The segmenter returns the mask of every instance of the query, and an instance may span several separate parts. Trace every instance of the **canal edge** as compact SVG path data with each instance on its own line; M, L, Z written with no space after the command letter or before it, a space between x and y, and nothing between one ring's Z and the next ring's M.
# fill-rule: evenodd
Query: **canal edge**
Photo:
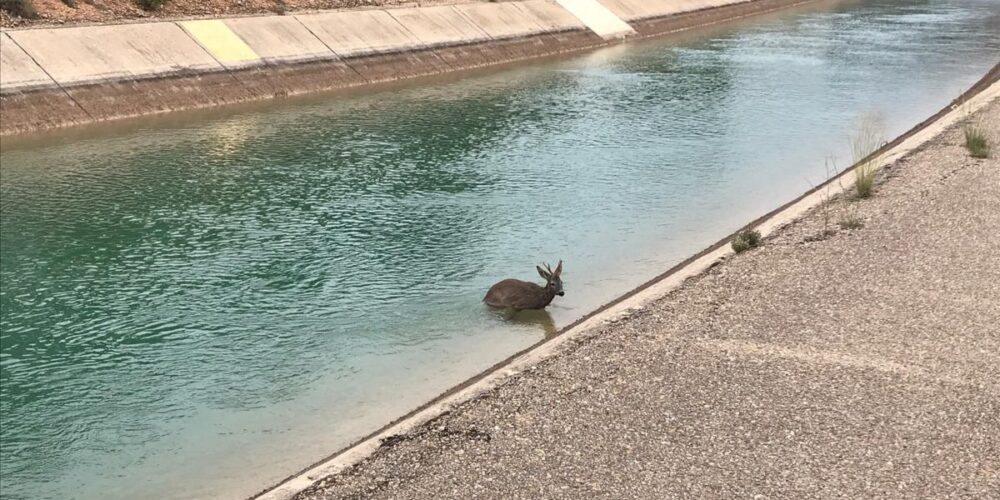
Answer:
M188 110L222 107L294 96L380 86L387 83L499 67L602 48L637 38L647 38L741 19L821 0L649 0L645 13L630 16L618 0L512 0L398 8L345 9L295 13L284 16L258 16L166 19L157 21L60 27L44 26L0 30L1 67L5 77L0 89L0 136L7 137ZM471 9L490 9L494 15L506 10L510 21L493 27L472 15ZM347 29L354 41L346 42L330 32ZM385 36L367 35L363 26L378 26ZM631 32L611 27L617 23L630 27ZM96 37L103 41L96 46L87 41ZM283 29L299 35L282 37ZM592 13L594 7L601 11L595 20ZM590 8L567 9L565 5Z
M1000 62L977 82L941 110L890 141L869 156L765 215L754 220L656 277L561 329L557 334L512 355L363 438L250 498L249 500L288 500L327 476L334 475L360 463L374 454L382 446L382 440L391 436L409 434L423 425L487 393L513 377L562 352L563 348L575 341L586 339L604 325L621 319L680 288L687 280L698 276L734 254L728 243L739 233L748 229L756 229L765 238L799 219L831 197L850 190L858 164L874 162L879 170L915 152L966 117L1000 97Z

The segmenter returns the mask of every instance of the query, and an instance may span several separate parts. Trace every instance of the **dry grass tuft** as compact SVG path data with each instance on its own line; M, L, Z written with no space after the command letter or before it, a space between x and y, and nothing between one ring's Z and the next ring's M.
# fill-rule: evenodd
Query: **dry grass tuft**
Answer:
M851 136L851 148L853 160L857 165L855 171L855 190L858 198L868 198L873 194L877 167L876 159L872 157L873 153L879 149L884 143L884 122L876 115L871 114L862 117L855 131Z

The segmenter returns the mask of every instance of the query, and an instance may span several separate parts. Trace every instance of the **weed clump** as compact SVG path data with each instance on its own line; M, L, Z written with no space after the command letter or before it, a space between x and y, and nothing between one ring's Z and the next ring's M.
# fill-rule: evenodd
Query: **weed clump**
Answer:
M853 158L857 165L855 169L855 188L857 197L862 199L870 197L873 193L877 168L876 159L871 156L884 144L883 133L884 127L882 121L876 116L870 115L862 118L855 132L851 137L851 147Z
M741 253L743 252L759 246L762 240L760 232L756 230L746 230L737 234L731 243L732 249L737 253Z
M966 125L963 129L965 140L965 146L969 151L971 156L975 158L986 158L989 156L990 148L984 132L980 127L973 125Z
M855 171L855 188L857 197L862 199L870 197L873 192L874 188L876 169L873 161L869 161L858 165Z
M33 0L0 0L0 10L4 10L13 16L28 19L36 19L39 17Z

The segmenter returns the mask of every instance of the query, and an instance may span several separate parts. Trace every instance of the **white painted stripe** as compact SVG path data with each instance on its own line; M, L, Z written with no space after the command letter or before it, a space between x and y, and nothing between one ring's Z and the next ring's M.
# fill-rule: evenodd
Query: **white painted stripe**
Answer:
M605 39L620 38L635 33L633 28L596 0L556 0L558 4L574 15L593 32Z

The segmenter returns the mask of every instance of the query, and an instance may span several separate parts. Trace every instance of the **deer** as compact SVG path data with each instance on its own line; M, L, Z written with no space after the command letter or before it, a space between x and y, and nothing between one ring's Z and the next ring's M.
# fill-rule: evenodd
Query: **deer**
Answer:
M546 280L545 286L541 286L535 283L516 279L506 279L495 284L489 289L483 300L488 306L498 309L511 309L518 311L527 309L532 310L541 310L548 306L556 296L564 296L563 286L561 278L562 266L562 261L560 260L554 272L548 264L543 264L544 268L536 266L537 273Z

